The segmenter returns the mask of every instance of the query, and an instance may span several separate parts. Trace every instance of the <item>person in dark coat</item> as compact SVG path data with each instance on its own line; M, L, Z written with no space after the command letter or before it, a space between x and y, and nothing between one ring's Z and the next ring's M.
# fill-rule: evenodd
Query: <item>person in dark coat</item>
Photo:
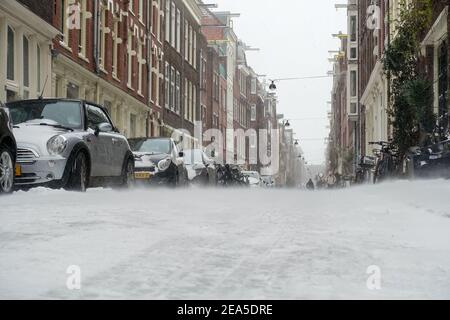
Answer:
M314 182L313 183L312 179L309 179L308 183L306 184L306 188L309 190L313 190L315 189Z

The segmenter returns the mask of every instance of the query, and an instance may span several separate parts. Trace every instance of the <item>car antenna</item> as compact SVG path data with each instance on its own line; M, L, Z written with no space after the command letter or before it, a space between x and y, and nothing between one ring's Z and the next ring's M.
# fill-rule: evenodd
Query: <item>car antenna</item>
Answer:
M47 84L48 78L48 74L47 74L44 84L42 91L39 97L37 98L40 100L44 99L43 98L43 95Z

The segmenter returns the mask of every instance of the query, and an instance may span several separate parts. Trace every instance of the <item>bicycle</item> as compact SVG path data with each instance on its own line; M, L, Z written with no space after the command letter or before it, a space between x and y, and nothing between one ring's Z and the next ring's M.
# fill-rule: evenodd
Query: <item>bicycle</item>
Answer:
M375 169L373 180L374 184L381 182L388 178L397 176L400 164L397 150L392 143L383 141L378 142L369 142L369 145L377 145L381 146L381 149L377 149L375 154L377 159Z

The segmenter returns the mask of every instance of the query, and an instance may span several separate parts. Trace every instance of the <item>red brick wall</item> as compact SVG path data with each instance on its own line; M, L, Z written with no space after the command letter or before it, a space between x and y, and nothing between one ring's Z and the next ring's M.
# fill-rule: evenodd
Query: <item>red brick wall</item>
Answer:
M110 10L106 10L106 25L112 31L106 34L105 49L105 69L107 73L98 70L95 61L94 43L95 15L94 0L87 0L87 11L92 12L92 18L86 20L86 57L88 62L78 56L78 47L79 41L78 30L70 30L70 41L68 45L71 51L62 46L57 38L54 41L54 47L59 53L64 55L91 72L96 74L103 79L114 85L143 103L147 104L148 98L148 86L147 77L148 63L143 65L142 96L137 93L138 79L137 56L133 57L132 80L134 90L130 90L127 86L128 81L127 68L127 51L126 46L132 40L128 38L128 28L137 24L145 36L147 28L146 22L147 20L147 1L144 2L144 17L142 22L133 14L129 12L128 16L123 16L121 22L119 23L120 35L123 41L119 46L118 57L118 71L117 73L118 81L112 77L112 58L113 46L112 33L113 27L112 20L113 16ZM53 18L53 25L57 28L61 30L61 2L55 0L55 10ZM119 8L124 11L128 11L128 5L126 1L114 0L115 8ZM142 38L145 43L143 50L144 59L147 59L147 50L148 42ZM131 0L136 2L138 0Z

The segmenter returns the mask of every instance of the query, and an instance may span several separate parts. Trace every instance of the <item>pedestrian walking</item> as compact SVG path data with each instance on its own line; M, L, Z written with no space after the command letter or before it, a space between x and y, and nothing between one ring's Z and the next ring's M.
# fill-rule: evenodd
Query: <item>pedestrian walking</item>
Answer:
M309 179L308 183L306 184L306 188L309 190L314 190L315 188L314 181L313 183L312 179Z

